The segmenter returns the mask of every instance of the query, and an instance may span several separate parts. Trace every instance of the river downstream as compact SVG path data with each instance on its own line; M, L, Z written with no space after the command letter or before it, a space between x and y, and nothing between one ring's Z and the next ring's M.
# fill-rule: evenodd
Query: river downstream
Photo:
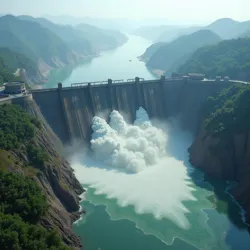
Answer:
M136 126L132 126L126 123L121 115L115 113L114 121L107 125L100 118L96 127L104 126L105 130L111 132L106 134L95 131L93 137L97 139L103 136L95 145L97 159L87 156L80 152L80 156L71 158L71 162L77 177L87 190L81 204L87 212L82 219L72 226L76 234L81 236L82 242L85 250L195 250L199 249L210 250L250 250L250 237L247 227L242 220L242 210L226 191L228 186L226 182L218 182L209 179L201 172L193 168L189 163L187 150L193 139L190 134L178 128L177 123L170 121L162 121L161 124L148 121L143 125L139 123L147 116L143 112L142 119L137 121ZM102 55L74 68L70 67L54 71L45 87L55 87L60 80L64 87L76 82L101 81L110 78L115 80L133 78L137 76L147 79L154 79L153 75L148 71L144 64L137 59L150 44L144 39L129 35L129 42L114 50L103 52ZM148 160L150 164L142 164L136 160L141 157ZM149 133L156 135L155 141L151 141L150 136L146 138ZM159 143L158 148L147 151L152 145ZM112 151L107 148L111 145L119 151ZM112 152L112 159L108 159L109 155L105 152ZM118 135L112 134L114 130L119 131ZM121 123L124 131L118 130ZM162 136L159 126L165 132ZM133 171L127 171L128 164ZM111 163L104 166L104 162ZM160 152L164 147L164 153Z

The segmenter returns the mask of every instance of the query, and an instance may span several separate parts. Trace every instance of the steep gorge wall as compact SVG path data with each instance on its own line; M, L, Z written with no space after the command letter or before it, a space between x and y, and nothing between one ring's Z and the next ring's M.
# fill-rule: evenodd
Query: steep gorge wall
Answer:
M115 109L124 114L128 122L134 122L136 110L141 106L148 112L150 118L163 119L180 116L181 122L184 128L195 133L199 122L198 120L200 107L207 97L219 93L222 89L231 86L232 82L197 81L191 80L174 80L170 81L165 79L139 82L139 78L132 82L96 85L89 85L76 87L58 88L48 90L32 91L33 98L39 107L43 115L53 130L64 143L68 143L73 140L77 139L88 143L91 136L91 124L93 116L98 115L108 120L110 112Z
M36 103L32 98L32 95L26 95L20 98L13 98L0 104L16 104L20 106L34 117L39 119L41 127L35 130L35 134L33 140L35 147L43 150L46 154L46 161L42 166L31 162L25 143L19 147L9 151L9 157L13 160L13 164L9 167L8 171L15 171L27 175L38 183L46 197L49 207L45 215L40 219L39 223L48 230L53 229L57 231L66 245L70 246L73 249L81 249L82 245L79 237L75 235L72 229L72 223L81 217L81 212L79 212L80 204L80 199L79 197L84 191L81 185L76 178L73 170L70 165L63 156L63 144L47 123ZM1 161L5 159L1 154Z

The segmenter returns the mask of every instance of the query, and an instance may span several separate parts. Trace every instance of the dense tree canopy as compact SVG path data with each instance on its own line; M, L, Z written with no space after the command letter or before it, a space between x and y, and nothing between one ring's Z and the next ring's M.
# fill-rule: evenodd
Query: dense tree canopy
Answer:
M53 250L69 250L69 248L62 244L60 238L55 231L49 231L38 225L33 225L26 223L18 216L7 215L0 212L0 242L1 250L46 250L44 249Z
M201 48L197 50L189 60L183 65L179 68L179 72L184 73L197 72L206 74L207 77L224 76L228 76L233 79L241 80L246 81L250 81L250 38L238 38L240 39L227 40L223 41L216 45L206 46Z
M21 144L19 143L24 143L30 140L34 137L36 120L30 116L23 110L19 107L14 105L1 105L0 108L0 148L8 150L16 148Z
M38 185L32 180L26 177L19 174L6 173L0 172L0 184L1 212L12 214L17 214L21 217L26 221L35 222L39 220L42 215L44 215L47 209L47 204L46 199L44 195Z
M213 134L222 135L232 134L236 132L244 132L250 129L250 85L240 85L235 85L221 92L218 96L214 97L210 97L206 103L203 109L203 113L206 118L205 124L207 129L209 129Z
M0 108L0 149L11 150L17 149L21 144L25 145L27 149L27 154L32 165L39 168L43 167L45 162L48 158L47 154L42 148L37 146L34 141L35 129L41 128L41 123L35 118L31 116L19 107L15 105L1 105Z
M8 66L8 68L11 73L12 78L14 77L16 78L13 74L18 68L21 69L26 69L26 72L28 76L35 76L40 74L36 66L36 63L27 57L23 55L10 50L11 49L0 47L0 57L4 63L7 68ZM14 79L6 79L9 81L10 81ZM1 62L0 64L1 66Z
M9 81L15 81L20 79L13 74L15 72L9 67L8 67L4 61L4 60L0 55L0 86L4 85L2 84Z

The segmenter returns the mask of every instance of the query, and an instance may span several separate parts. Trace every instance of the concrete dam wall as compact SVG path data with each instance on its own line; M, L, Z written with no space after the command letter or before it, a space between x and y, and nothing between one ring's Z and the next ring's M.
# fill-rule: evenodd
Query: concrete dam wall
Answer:
M127 82L113 82L109 79L107 83L99 84L74 84L70 87L62 88L62 84L58 84L58 88L50 89L36 90L32 91L33 98L40 109L42 114L57 136L61 139L63 143L69 143L75 139L81 140L88 143L91 137L92 131L91 127L92 119L96 114L108 120L109 115L112 110L117 110L125 115L126 119L130 122L134 122L136 110L141 106L146 110L151 118L164 119L174 116L180 116L183 127L193 132L196 132L197 122L197 117L200 107L207 97L213 95L235 83L230 81L226 82L222 81L218 82L214 81L202 81L183 79L168 80L163 77L159 80L146 81L136 78Z

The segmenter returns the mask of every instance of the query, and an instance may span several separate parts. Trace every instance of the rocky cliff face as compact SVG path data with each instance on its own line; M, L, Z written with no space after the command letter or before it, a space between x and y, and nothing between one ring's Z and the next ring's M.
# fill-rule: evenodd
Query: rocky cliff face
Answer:
M65 159L59 155L55 147L49 138L49 134L45 130L38 135L38 141L37 143L45 149L49 155L49 159L46 163L45 168L40 172L36 178L39 183L46 194L50 207L47 215L41 220L41 224L45 227L51 229L56 228L61 235L64 242L68 245L77 248L81 247L80 239L72 232L72 223L80 217L79 206L79 195L83 193L84 190L74 175L73 170Z
M40 224L46 228L51 229L55 229L59 232L65 244L79 250L82 246L79 238L72 232L72 223L80 217L81 213L79 203L80 199L78 195L83 194L84 190L76 178L72 169L67 161L62 156L62 144L45 121L36 104L31 100L27 99L20 103L29 113L36 117L38 117L42 124L42 128L36 131L35 140L36 146L43 149L46 153L48 157L43 167L32 169L37 174L32 174L32 178L40 185L46 195L49 205L48 213L41 219ZM23 153L26 150L13 151L16 161L21 162L21 165L26 166L30 165L30 160L27 155Z
M227 134L226 137L215 136L203 127L200 132L189 149L190 157L190 161L192 165L203 170L206 173L214 177L229 180L233 180L238 182L238 186L232 191L233 195L246 211L246 222L250 225L250 130L240 133Z

